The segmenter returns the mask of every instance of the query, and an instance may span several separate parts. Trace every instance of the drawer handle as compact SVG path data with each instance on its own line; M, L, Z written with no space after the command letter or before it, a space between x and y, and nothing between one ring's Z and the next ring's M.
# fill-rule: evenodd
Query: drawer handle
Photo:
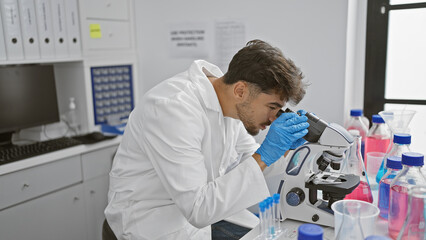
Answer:
M29 184L25 183L24 183L21 189L23 190L27 188L29 188Z

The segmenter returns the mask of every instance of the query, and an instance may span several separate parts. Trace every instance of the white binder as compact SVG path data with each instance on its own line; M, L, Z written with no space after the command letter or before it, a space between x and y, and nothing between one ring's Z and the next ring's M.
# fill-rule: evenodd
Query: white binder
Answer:
M54 58L55 54L54 46L53 27L52 18L52 14L49 0L35 0L35 6L37 22L37 26L39 41L40 50L40 54L41 58L45 59Z
M3 27L2 18L0 15L0 61L3 61L7 59L5 44L4 40L5 40L3 33Z
M24 55L25 59L40 59L39 40L37 30L37 24L36 20L34 0L18 0L19 11L20 15L21 28L23 43L24 51Z
M20 60L24 58L24 55L22 41L19 15L18 4L16 0L0 0L1 15L3 24L4 32L5 43L8 60Z
M64 58L68 57L68 48L66 28L66 22L64 2L63 0L51 0L51 8L53 27L54 42L55 50L55 54L56 58Z
M68 44L69 56L75 57L79 57L82 55L81 48L81 37L79 23L79 18L78 5L77 0L65 0L66 27L67 29Z

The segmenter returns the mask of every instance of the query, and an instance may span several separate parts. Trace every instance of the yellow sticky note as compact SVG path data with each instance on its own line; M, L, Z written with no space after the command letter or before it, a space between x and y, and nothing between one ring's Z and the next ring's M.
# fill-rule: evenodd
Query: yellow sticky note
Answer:
M89 29L90 27L90 37L93 38L101 38L102 36L100 24L90 24Z

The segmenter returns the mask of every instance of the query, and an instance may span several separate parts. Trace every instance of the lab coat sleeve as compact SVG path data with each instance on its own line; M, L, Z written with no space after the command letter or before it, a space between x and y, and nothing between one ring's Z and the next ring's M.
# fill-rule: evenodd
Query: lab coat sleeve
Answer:
M152 163L162 183L174 202L190 223L196 227L201 228L212 224L236 213L262 200L270 195L261 170L253 158L246 160L230 171L212 181L208 181L208 174L201 148L203 147L204 138L207 138L205 128L210 128L209 123L202 108L195 102L188 103L186 99L161 99L145 106L142 120L144 133L141 145L144 149Z

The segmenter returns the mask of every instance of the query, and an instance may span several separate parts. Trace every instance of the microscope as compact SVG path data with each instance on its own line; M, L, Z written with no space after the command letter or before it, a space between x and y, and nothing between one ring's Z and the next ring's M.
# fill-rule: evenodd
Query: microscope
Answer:
M341 200L358 186L360 182L360 177L352 174L343 174L339 172L340 167L345 159L345 153L350 147L354 141L353 137L340 125L333 123L328 123L309 112L305 114L307 115L309 124L308 133L304 138L308 142L294 150L289 157L286 169L278 191L281 196L281 200L282 220L289 218L305 222L309 222L327 226L334 226L334 214L330 206L336 201ZM318 191L322 194L322 198L318 198ZM285 112L293 112L287 108ZM285 111L281 111L277 114L281 115Z

